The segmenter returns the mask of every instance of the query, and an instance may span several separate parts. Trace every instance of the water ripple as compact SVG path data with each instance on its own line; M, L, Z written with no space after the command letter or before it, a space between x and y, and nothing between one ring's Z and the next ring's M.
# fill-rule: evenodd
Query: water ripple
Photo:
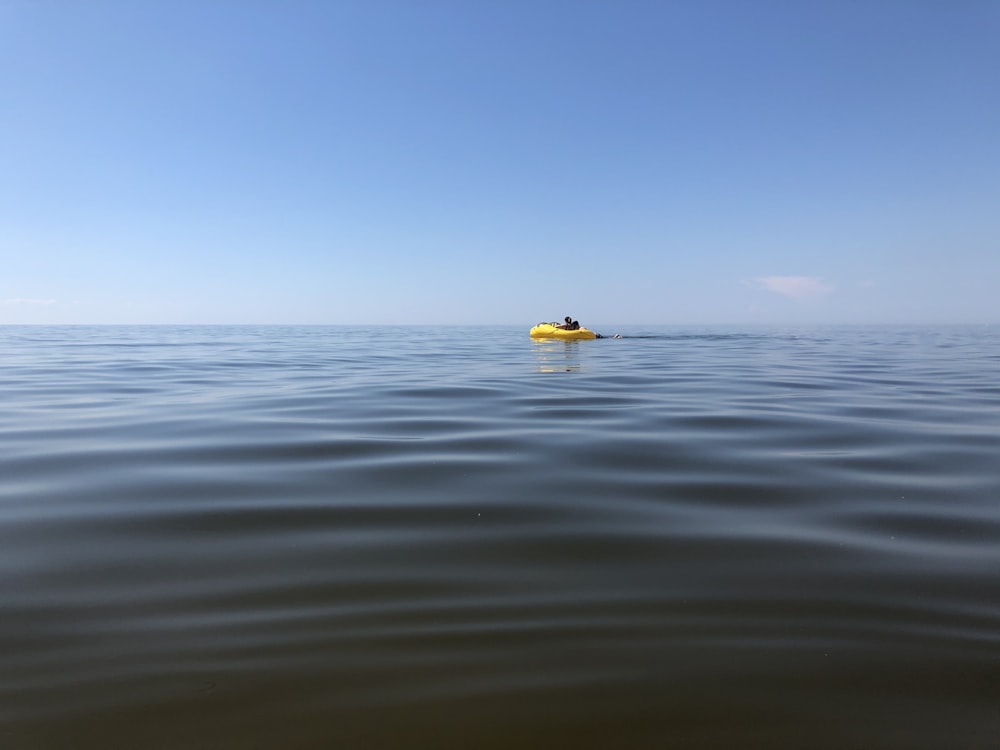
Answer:
M992 329L828 329L819 331L625 330L623 340L531 342L522 330L419 329L82 327L2 329L0 382L8 406L0 412L0 676L0 740L12 748L483 747L987 747L1000 732L1000 607L996 595L1000 581L1000 340Z

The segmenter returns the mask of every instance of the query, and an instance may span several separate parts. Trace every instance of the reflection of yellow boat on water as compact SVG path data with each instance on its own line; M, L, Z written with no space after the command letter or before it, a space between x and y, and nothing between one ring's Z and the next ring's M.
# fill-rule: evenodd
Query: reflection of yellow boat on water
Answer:
M531 338L557 339L568 340L579 340L594 339L598 338L598 334L588 329L582 327L574 330L568 330L559 328L557 323L540 323L530 329L530 334Z

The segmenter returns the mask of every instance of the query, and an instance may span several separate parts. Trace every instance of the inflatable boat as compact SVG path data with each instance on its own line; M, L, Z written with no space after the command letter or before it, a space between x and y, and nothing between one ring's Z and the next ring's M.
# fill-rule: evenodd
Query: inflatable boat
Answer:
M530 338L541 339L583 340L590 339L595 339L598 337L595 332L585 328L581 328L574 330L567 330L559 328L557 323L540 323L530 329Z

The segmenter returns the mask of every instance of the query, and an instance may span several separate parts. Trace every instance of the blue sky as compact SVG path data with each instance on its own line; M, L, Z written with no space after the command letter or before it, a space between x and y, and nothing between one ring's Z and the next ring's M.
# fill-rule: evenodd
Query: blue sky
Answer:
M538 0L127 1L0 0L0 323L523 323L572 315L586 324L1000 323L1000 4L992 0L752 1Z

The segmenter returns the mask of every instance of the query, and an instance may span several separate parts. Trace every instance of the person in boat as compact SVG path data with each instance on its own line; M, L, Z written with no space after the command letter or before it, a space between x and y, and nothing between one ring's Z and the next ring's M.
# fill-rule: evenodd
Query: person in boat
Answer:
M570 316L565 316L563 324L552 323L553 327L564 330L579 330L581 327L578 321L573 320ZM622 338L621 334L616 334L613 336L606 336L599 333L594 334L598 339L611 338L619 339Z

